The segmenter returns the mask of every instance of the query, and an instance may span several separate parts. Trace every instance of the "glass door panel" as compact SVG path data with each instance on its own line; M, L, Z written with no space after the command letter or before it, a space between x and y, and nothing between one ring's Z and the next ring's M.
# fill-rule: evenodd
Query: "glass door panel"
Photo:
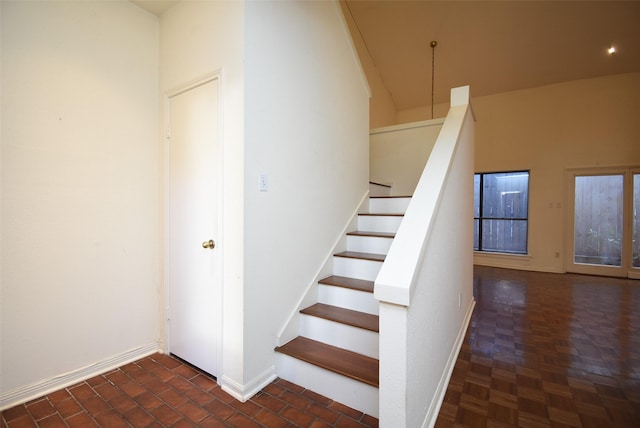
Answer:
M568 176L567 222L566 271L571 272L598 275L616 276L640 279L640 169L635 168L609 168L569 171Z
M622 260L623 227L624 175L599 175L597 176L575 176L574 234L574 248L573 261L577 264L582 264L621 267Z
M633 231L632 240L632 261L631 266L636 269L640 268L640 173L633 173L633 199L632 206L633 204L632 213Z

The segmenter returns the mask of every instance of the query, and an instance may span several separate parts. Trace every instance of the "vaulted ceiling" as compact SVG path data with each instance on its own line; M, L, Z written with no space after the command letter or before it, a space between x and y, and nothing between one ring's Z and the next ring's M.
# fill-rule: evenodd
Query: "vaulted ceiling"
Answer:
M399 111L427 105L431 102L432 53L435 57L434 90L436 103L448 101L450 88L469 84L474 97L573 80L629 72L640 71L640 1L399 1L347 0L346 4L355 21L370 54ZM610 56L606 50L613 44L618 51ZM430 45L431 41L438 41L433 53Z
M386 87L392 95L397 111L430 105L432 85L432 53L434 57L434 99L436 103L448 101L450 88L463 85L471 85L472 96L480 96L562 82L605 75L640 71L640 1L604 1L514 0L500 1L346 0L347 10L351 14ZM179 1L175 0L133 0L137 4L158 15ZM612 44L618 50L612 56L606 52ZM438 41L434 51L430 46L431 41Z

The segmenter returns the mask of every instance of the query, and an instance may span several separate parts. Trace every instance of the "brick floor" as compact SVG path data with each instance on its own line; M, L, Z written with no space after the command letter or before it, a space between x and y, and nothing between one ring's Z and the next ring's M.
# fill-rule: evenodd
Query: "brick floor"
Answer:
M221 389L214 379L178 359L162 354L156 354L29 402L3 411L1 415L2 427L14 428L23 427L147 427L284 427L378 427L378 420L323 396L281 379L277 379L245 403L239 402Z
M475 309L440 411L436 427L640 427L640 282L632 280L528 272L476 267L474 278ZM213 379L173 357L156 354L1 413L2 427L298 427L377 427L376 419L281 379L276 380L247 402L241 403L223 391Z

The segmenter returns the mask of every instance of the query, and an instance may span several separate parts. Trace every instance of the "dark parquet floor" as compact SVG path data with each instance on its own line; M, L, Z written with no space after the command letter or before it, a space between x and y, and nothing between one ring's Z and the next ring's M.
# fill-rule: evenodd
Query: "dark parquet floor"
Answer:
M436 427L613 427L640 428L640 281L583 276L539 273L476 267L474 278L475 309L436 423ZM378 420L279 378L246 403L240 403L221 389L213 379L172 357L156 354L2 412L0 418L2 427L312 427L377 427Z
M436 427L621 427L640 428L640 281L567 274L536 273L481 267L476 267L474 278L475 309L437 420Z

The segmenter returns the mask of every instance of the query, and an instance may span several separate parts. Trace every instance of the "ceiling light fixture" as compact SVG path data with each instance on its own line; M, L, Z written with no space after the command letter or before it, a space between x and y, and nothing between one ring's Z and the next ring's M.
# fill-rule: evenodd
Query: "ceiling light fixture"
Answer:
M616 48L614 46L610 46L607 50L608 54L612 55L616 52Z

